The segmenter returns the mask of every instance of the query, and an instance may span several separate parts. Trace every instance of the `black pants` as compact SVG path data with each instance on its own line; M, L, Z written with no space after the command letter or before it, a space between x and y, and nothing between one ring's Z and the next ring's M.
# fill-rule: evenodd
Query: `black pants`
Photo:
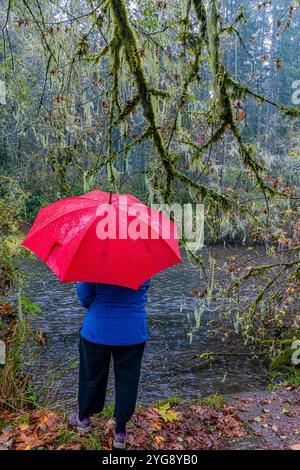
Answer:
M131 417L135 409L139 383L141 362L146 342L138 344L126 346L111 346L93 343L86 340L80 336L79 350L80 354L79 387L78 399L79 405L79 418L82 419L96 413L101 412L104 406L109 370L111 355L113 356L114 363L115 385L115 407L114 416L118 423L126 423Z

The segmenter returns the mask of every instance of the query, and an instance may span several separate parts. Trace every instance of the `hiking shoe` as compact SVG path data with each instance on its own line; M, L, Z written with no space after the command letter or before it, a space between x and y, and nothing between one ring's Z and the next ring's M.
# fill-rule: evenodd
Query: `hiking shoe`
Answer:
M79 418L79 414L77 413L72 413L68 418L68 425L74 428L79 432L84 433L86 433L90 431L92 427L92 424L90 418L85 418L81 420Z
M116 433L115 431L114 436L113 445L113 449L124 450L126 447L126 433Z

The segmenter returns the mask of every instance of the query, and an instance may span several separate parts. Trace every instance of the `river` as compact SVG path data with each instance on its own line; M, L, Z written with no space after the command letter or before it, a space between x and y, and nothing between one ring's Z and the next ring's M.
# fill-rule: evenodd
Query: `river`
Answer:
M219 317L225 307L223 303L212 303L208 305L206 300L196 296L194 289L201 291L204 285L198 270L191 266L186 257L182 263L154 276L149 292L148 313L149 328L151 337L146 346L142 368L138 403L146 405L174 396L186 399L192 399L216 393L225 395L262 388L265 383L265 367L260 361L251 359L238 334L231 333L225 342L223 334L212 335L210 331L226 320ZM27 272L26 291L31 300L39 305L42 311L33 317L31 321L33 329L42 330L47 338L47 345L37 345L32 351L29 367L32 373L36 389L40 391L42 398L51 405L68 409L75 406L78 369L78 336L81 323L85 312L77 300L75 283L60 283L52 272L40 261L26 259L21 266ZM215 247L214 252L220 265L231 256L240 257L247 254L246 248L233 248ZM199 366L195 355L208 351L218 353L218 361L214 362L206 367ZM113 377L111 372L107 397L108 404L113 398ZM203 314L199 316L199 307Z

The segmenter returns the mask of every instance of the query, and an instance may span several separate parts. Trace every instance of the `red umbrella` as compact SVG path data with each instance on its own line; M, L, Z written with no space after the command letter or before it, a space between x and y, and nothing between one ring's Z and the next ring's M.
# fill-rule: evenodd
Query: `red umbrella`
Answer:
M34 223L22 244L28 248L43 260L54 272L60 280L72 282L79 281L104 283L120 285L136 289L144 282L155 274L181 261L178 243L176 225L159 212L145 205L133 196L107 193L95 190L83 195L62 199L45 207L40 210Z

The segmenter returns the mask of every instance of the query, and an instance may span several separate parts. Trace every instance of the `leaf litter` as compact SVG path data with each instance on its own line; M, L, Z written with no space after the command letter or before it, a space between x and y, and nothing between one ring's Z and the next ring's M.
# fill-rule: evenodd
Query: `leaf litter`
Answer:
M217 409L200 401L173 403L166 402L136 410L128 426L128 449L165 450L230 449L285 449L300 450L300 386L283 388L270 392L254 392L231 397ZM0 412L0 450L30 450L34 449L61 450L99 449L108 450L112 448L114 425L114 420L100 415L94 416L92 433L82 435L68 428L65 414L41 408L26 412L13 413L6 411Z

